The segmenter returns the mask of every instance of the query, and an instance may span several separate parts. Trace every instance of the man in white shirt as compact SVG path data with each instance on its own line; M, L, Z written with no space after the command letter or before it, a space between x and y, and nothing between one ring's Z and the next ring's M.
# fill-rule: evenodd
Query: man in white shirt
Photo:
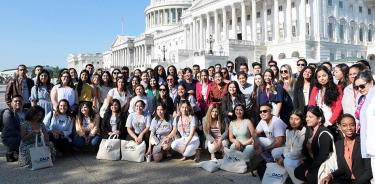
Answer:
M262 154L271 152L273 159L276 160L280 158L283 152L285 144L286 135L286 130L287 126L281 119L277 117L272 114L272 104L267 103L260 106L260 112L261 120L256 128L256 135L254 136L258 137L255 143L256 154ZM260 137L263 132L266 137Z

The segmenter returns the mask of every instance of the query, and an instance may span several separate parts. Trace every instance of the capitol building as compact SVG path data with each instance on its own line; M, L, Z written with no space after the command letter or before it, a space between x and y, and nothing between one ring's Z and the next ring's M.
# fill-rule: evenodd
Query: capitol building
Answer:
M158 64L166 66L172 64L182 67L198 64L202 67L207 67L216 63L224 63L229 60L238 64L243 62L250 63L257 61L264 65L272 58L277 61L283 63L295 61L299 58L305 58L310 62L337 61L350 58L354 60L361 58L375 61L375 0L150 0L150 4L144 9L145 19L145 31L139 36L118 35L109 49L100 55L104 68L111 68L128 66L132 69L152 67ZM74 67L77 62L71 54L68 58L68 66Z

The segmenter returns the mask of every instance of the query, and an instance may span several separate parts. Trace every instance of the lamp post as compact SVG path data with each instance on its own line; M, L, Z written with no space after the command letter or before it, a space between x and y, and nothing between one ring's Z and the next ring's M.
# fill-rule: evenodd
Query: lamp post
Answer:
M166 59L165 54L167 50L166 51L165 45L164 45L162 50L161 50L163 53L163 62L166 62Z
M212 45L215 41L215 40L212 35L213 34L210 34L208 39L207 40L208 44L209 42L210 47L209 54L213 55Z

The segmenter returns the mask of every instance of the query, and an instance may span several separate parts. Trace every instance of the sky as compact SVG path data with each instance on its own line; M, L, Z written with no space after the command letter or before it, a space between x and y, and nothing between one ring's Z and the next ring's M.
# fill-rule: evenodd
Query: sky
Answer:
M110 48L117 35L129 35L136 36L144 32L145 25L144 11L150 0L31 0L0 0L0 70L15 68L20 64L26 64L27 66L44 65L66 67L69 53L93 53L104 52ZM122 19L124 24L122 34Z

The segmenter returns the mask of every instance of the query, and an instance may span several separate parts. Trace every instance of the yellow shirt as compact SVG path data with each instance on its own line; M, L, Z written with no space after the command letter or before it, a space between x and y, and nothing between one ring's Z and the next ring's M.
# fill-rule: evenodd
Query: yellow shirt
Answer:
M84 83L82 87L81 94L77 94L79 95L79 99L80 103L82 101L92 101L92 88L89 84L85 83Z

